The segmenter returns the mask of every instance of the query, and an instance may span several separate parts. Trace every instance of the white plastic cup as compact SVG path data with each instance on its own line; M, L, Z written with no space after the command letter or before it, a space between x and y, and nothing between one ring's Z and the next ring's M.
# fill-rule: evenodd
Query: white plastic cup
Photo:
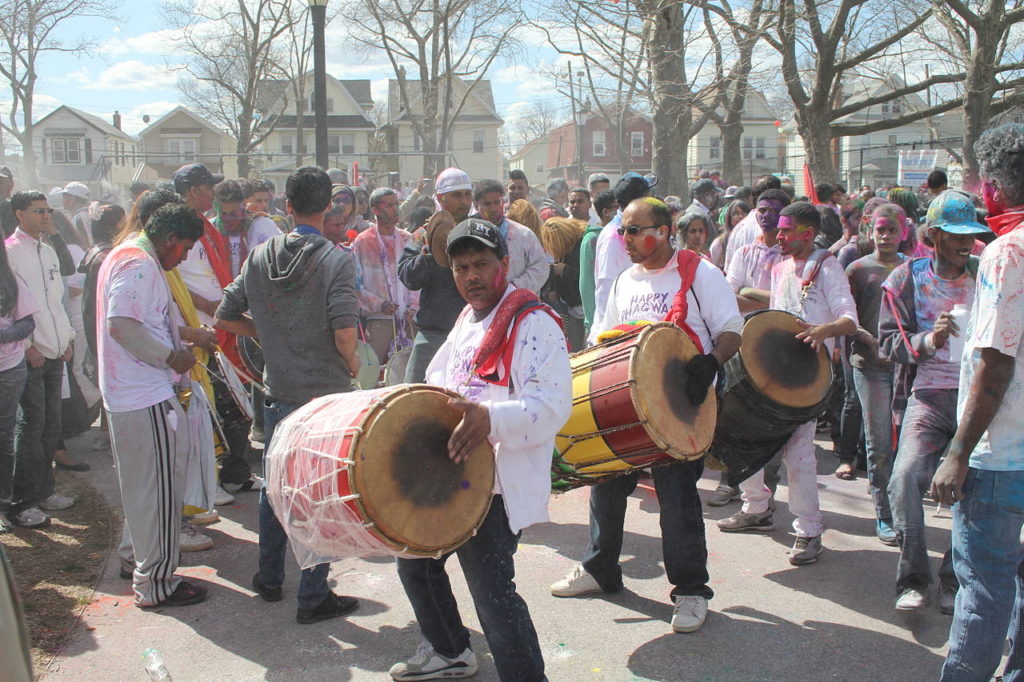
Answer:
M950 361L956 363L961 363L964 350L965 339L970 313L970 308L964 304L956 304L951 311L952 318L958 329L958 335L950 334L947 341L950 355Z

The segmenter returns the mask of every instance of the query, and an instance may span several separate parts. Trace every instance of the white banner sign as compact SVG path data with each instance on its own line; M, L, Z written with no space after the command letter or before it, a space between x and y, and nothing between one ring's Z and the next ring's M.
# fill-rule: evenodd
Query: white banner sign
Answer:
M936 169L938 165L940 150L900 150L898 164L898 184L904 187L915 189L924 184L930 172Z

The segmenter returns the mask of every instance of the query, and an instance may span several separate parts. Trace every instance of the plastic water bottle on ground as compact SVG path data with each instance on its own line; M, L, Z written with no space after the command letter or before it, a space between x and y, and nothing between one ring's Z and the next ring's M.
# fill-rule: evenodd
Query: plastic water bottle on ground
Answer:
M149 648L143 652L144 667L151 680L171 682L171 677L164 663L162 656L158 650L154 648Z

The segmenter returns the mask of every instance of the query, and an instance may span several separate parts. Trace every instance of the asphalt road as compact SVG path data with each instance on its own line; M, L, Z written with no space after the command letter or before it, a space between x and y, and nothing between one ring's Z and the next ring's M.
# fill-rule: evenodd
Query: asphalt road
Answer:
M556 600L547 589L580 558L588 535L586 489L551 498L551 522L525 530L516 559L518 587L533 614L551 681L718 680L892 680L902 682L937 679L950 622L934 605L922 616L907 621L893 610L898 551L877 541L865 478L844 482L831 476L836 460L819 446L819 489L826 522L825 552L815 565L797 568L786 561L791 540L785 485L780 488L775 531L767 535L720 534L714 522L736 511L738 502L723 508L705 507L711 581L716 594L705 626L695 634L674 634L670 627L671 607L662 562L657 500L653 492L639 487L630 500L622 562L626 589L618 595ZM348 560L334 564L330 576L336 591L360 597L362 607L349 617L300 627L294 620L297 566L290 564L283 602L265 604L249 588L256 561L256 493L242 493L233 505L219 509L223 520L205 530L216 541L213 550L185 555L179 572L207 583L211 597L199 606L145 612L132 606L129 582L119 578L114 551L74 633L44 675L48 681L147 680L141 653L152 646L160 649L173 680L385 680L389 666L415 652L420 637L391 559ZM115 514L119 513L119 496L110 453L88 451L91 434L71 442L74 453L94 466L84 477L107 495ZM450 562L453 584L480 663L479 681L498 680L456 560ZM927 509L928 537L934 568L949 542L949 517L936 517L930 504ZM702 497L714 490L718 476L711 471L701 482Z

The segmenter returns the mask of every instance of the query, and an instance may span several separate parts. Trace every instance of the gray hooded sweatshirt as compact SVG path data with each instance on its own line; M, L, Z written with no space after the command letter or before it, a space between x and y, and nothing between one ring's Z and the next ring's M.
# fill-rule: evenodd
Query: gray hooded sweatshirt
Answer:
M232 321L241 319L245 312L249 311L257 330L265 362L263 379L268 391L268 399L300 405L318 396L350 390L350 377L334 342L334 331L355 327L357 323L356 272L353 257L318 234L297 234L293 233L274 237L253 250L235 280L224 289L224 295L216 314L218 318Z

